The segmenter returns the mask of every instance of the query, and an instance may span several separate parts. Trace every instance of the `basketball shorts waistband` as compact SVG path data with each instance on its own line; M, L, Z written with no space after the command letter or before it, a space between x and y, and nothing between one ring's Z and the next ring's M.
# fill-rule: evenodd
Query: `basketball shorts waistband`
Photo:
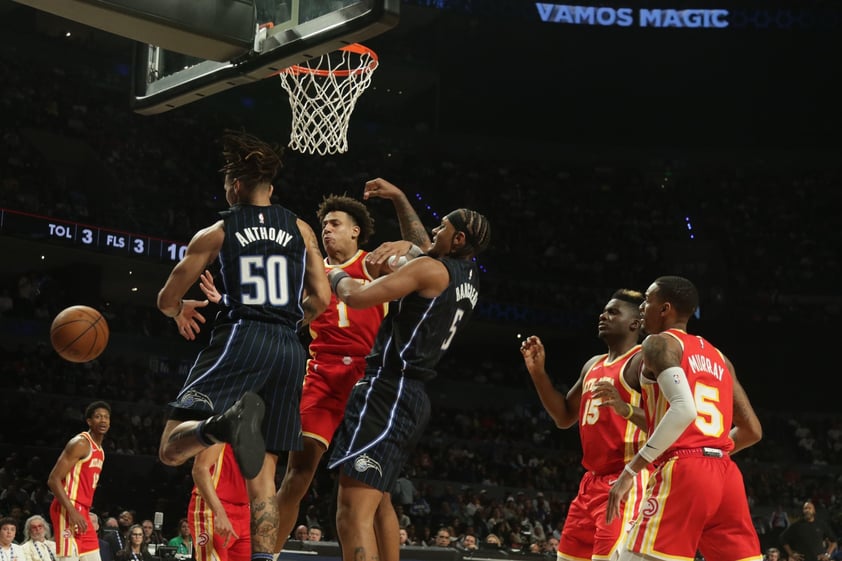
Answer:
M673 458L688 457L700 457L723 458L728 456L727 452L717 448L709 447L702 447L698 448L677 449L669 451L661 458L659 458L657 463L661 463Z

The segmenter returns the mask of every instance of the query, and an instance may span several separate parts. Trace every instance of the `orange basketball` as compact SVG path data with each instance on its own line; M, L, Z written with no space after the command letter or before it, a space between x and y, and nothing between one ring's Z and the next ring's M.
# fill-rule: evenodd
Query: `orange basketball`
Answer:
M82 363L90 361L98 357L104 350L108 342L110 333L106 320L97 309L82 305L75 305L62 310L54 319L51 326L50 335L52 346L61 357L71 362Z

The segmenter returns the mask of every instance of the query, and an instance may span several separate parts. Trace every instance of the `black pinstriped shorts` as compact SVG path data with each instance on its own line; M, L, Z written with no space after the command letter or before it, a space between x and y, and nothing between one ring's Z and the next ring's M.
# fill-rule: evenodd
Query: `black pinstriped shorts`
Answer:
M177 420L202 419L224 411L232 405L247 391L257 392L264 400L267 407L262 427L268 452L277 452L302 449L299 407L304 374L306 370L306 352L295 331L283 325L257 321L241 320L235 323L221 324L214 328L208 346L200 352L177 399L170 403L169 419Z
M369 374L357 383L350 395L343 420L333 440L333 449L328 466L334 468L341 465L341 473L384 492L391 492L410 451L415 447L430 418L430 405L424 382L407 378L388 378Z

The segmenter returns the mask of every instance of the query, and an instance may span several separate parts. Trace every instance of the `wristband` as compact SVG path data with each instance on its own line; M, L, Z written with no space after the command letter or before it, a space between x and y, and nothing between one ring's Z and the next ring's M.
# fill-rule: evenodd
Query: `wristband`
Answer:
M622 415L623 419L630 420L634 413L634 408L630 403L626 403L626 404L628 408L628 412L626 415Z
M630 464L626 464L624 467L624 471L631 475L633 478L637 476L639 472L634 471L630 466Z
M413 243L410 249L407 253L410 257L415 258L420 256L424 254L424 251L418 246L414 244Z
M332 292L336 293L339 282L346 278L350 278L350 275L343 270L339 269L335 269L329 272L329 279Z

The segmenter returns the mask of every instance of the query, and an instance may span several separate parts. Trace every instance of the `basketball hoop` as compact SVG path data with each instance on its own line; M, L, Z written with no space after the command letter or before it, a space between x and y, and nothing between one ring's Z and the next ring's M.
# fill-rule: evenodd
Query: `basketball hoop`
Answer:
M287 68L280 73L282 87L289 93L289 101L292 112L292 123L289 147L300 152L321 155L343 153L348 150L347 135L350 116L361 93L370 85L372 76L379 63L376 53L363 45L354 43L338 50Z

